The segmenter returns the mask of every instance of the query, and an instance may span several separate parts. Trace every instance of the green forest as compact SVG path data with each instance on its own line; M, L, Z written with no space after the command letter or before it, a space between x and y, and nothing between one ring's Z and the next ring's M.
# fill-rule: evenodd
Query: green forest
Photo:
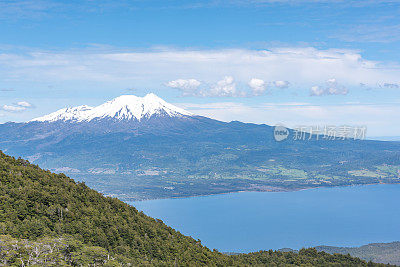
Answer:
M264 251L247 254L227 255L203 246L200 241L184 235L166 225L160 220L151 218L129 205L115 198L106 197L82 183L78 183L63 174L56 174L42 169L21 158L16 159L6 155L0 151L0 266L172 266L371 266L384 266L386 265L369 262L347 255L318 252L315 248L303 249L298 252Z

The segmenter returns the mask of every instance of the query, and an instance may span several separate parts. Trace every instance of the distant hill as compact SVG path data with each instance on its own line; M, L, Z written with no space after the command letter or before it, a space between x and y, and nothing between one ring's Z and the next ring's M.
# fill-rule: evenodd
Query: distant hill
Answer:
M193 196L242 191L283 191L325 186L336 186L387 183L400 183L400 142L388 142L368 140L331 140L323 136L306 136L294 141L295 131L291 129L289 138L281 142L274 141L274 127L234 121L229 123L195 115L172 105L152 94L143 97L138 97L131 95L121 96L96 107L83 106L66 108L25 123L11 123L0 124L0 149L10 155L23 157L40 166L58 173L65 173L76 180L83 181L100 192L126 200Z
M62 174L56 174L41 169L25 160L7 156L0 151L0 265L23 266L33 265L40 266L189 266L301 266L384 266L366 262L354 257L338 254L332 255L312 249L302 249L298 253L286 252L263 251L255 253L235 255L225 255L202 246L200 241L186 236L167 226L161 221L147 216L118 199L107 197L89 188L85 184L76 182Z
M359 247L341 247L323 246L319 246L315 248L319 251L323 251L329 253L351 254L351 256L358 257L365 260L370 261L387 264L400 265L400 242L394 242L390 243L373 243Z

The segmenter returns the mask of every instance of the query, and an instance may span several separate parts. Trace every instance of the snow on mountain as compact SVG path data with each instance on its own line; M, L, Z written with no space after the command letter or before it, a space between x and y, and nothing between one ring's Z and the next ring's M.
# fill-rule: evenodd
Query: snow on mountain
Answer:
M143 97L139 97L132 95L123 95L96 107L82 106L61 109L53 113L32 120L30 121L44 122L67 121L80 122L111 118L109 119L124 120L136 120L140 121L144 118L149 118L154 115L174 117L191 116L193 114L166 102L154 94L150 93Z
M92 110L94 108L86 105L81 106L65 108L64 108L50 114L31 120L32 121L36 121L43 122L47 121L51 122L63 120L61 121L78 121L79 119L84 117L84 114Z

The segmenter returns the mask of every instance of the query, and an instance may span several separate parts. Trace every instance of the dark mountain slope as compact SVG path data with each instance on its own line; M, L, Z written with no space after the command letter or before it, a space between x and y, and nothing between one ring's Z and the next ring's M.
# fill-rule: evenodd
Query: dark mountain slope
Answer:
M162 265L197 266L206 265L211 266L266 265L271 266L272 264L297 266L303 264L322 266L367 266L366 262L345 255L331 255L323 252L319 253L314 249L302 250L298 254L268 251L242 255L227 256L202 246L199 241L185 236L165 225L162 221L151 218L139 212L133 207L113 198L105 197L81 183L76 183L71 179L62 174L55 174L45 171L23 159L16 159L0 152L0 234L12 236L19 239L23 238L43 242L44 238L49 237L51 242L59 244L70 237L79 241L88 246L89 255L107 252L96 249L99 247L107 250L116 261L115 266L119 266L130 263L136 265ZM10 248L8 238L0 236L0 247L4 246L0 254L2 258ZM65 259L74 255L76 247L68 245L63 251ZM18 259L19 251L14 245L16 252L13 259ZM65 236L57 241L53 238ZM106 259L98 264L107 263Z

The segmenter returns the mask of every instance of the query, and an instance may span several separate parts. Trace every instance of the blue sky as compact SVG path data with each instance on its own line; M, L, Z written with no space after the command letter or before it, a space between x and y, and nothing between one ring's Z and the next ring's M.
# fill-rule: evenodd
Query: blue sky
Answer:
M121 94L143 95L151 91L168 101L196 113L227 121L234 120L271 124L282 123L288 125L367 125L369 136L400 136L398 121L400 109L400 1L381 0L345 1L313 0L153 1L18 1L0 0L0 122L28 120L64 107L84 104L98 105Z

